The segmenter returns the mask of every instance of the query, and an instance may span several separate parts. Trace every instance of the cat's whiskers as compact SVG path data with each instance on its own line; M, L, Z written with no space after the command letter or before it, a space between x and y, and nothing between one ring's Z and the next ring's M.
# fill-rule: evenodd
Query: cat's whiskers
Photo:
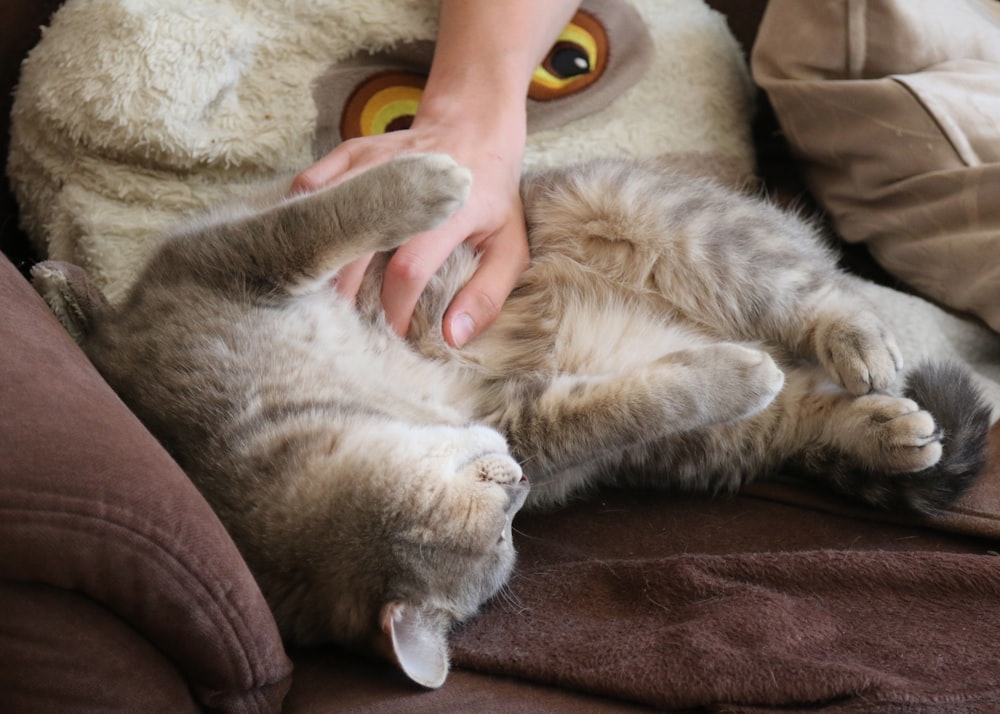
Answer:
M529 611L529 607L525 606L515 592L510 588L509 584L504 584L494 597L494 601L495 605L510 614L519 615Z

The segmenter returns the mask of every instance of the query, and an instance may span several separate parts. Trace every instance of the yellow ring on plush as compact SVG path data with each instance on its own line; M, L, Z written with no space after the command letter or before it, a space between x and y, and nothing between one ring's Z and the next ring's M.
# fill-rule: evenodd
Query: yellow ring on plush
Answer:
M414 116L421 100L423 92L420 88L405 86L393 86L382 90L373 95L366 104L361 115L361 127L363 134L368 135L385 133L392 122L402 116Z
M563 31L558 38L556 44L565 43L570 43L584 50L587 56L590 68L597 67L598 55L598 48L595 39L591 33L575 23L570 23ZM558 89L574 81L577 76L565 77L559 77L553 74L542 64L533 72L532 81L552 89Z

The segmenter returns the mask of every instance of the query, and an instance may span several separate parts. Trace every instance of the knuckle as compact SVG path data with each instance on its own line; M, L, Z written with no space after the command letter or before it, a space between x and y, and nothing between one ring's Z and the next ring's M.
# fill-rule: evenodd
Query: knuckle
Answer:
M479 323L490 323L499 315L504 301L499 300L489 293L478 289L473 291L471 297L477 308L476 311L480 318Z
M385 279L391 281L412 284L419 284L427 281L434 271L418 256L408 252L398 251L386 266Z
M308 173L304 173L295 177L291 185L291 194L305 194L312 193L321 188L321 185L314 176Z

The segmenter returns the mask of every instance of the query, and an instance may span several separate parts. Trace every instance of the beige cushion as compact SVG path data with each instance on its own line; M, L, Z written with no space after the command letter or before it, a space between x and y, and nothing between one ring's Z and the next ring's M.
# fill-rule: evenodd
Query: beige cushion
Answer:
M809 188L830 214L839 233L850 242L866 242L875 258L890 272L920 292L948 306L977 314L1000 331L1000 3L993 0L770 0L752 56L754 77L767 93L792 149L803 159Z

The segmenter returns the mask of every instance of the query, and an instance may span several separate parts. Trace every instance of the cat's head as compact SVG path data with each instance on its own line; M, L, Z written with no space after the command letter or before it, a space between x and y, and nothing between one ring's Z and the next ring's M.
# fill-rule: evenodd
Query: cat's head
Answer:
M527 495L528 483L499 433L485 427L415 426L395 424L340 434L334 451L335 459L313 458L308 470L336 467L335 483L322 474L328 488L319 488L320 477L301 493L302 514L309 512L308 525L296 524L294 556L298 573L290 578L288 570L262 582L285 636L301 644L329 639L384 656L397 664L412 680L429 687L441 686L449 670L447 636L452 626L474 615L481 605L504 586L513 567L512 520Z

